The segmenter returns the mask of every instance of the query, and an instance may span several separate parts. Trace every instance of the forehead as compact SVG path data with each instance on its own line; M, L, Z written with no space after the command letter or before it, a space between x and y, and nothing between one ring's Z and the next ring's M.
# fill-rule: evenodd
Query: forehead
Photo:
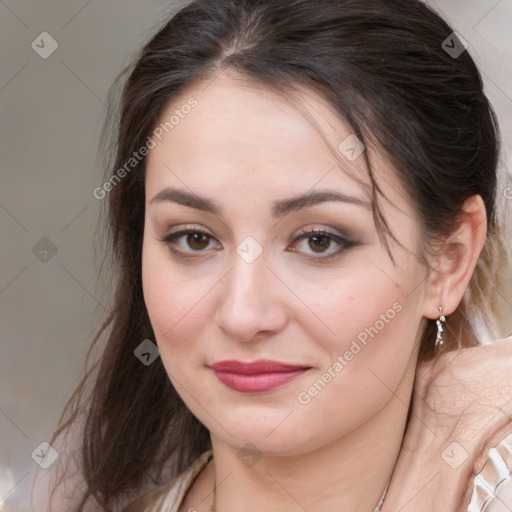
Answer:
M304 88L291 95L283 95L270 88L243 78L235 73L225 71L212 80L194 84L169 103L159 119L157 136L153 136L156 145L148 155L146 178L147 195L152 197L161 187L175 184L184 185L198 192L205 191L210 195L230 189L247 195L265 185L265 196L271 196L275 190L298 194L318 186L335 188L360 197L368 196L369 179L363 154L357 157L360 149L349 125L343 121L331 105L315 92ZM366 148L372 151L373 164L378 164L377 181L381 178L383 190L398 191L400 187L389 164L374 149Z

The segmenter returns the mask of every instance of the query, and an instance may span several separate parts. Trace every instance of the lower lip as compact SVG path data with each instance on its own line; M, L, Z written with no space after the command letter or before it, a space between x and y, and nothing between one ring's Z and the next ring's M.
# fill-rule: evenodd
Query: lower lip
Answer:
M260 393L267 392L282 386L298 377L307 371L307 368L284 372L267 373L254 375L246 375L216 371L214 372L218 379L226 386L236 391L247 393Z

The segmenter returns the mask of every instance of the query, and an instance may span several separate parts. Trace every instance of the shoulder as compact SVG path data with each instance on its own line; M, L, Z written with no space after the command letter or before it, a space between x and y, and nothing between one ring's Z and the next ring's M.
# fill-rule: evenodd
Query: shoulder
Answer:
M156 488L142 496L123 509L123 512L177 512L184 500L187 493L198 475L210 461L213 456L212 450L207 450L200 456L183 472L178 475L169 482Z

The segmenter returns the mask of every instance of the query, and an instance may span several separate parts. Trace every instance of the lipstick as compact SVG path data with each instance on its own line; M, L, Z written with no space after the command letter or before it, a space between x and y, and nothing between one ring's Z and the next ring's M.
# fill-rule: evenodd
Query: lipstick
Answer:
M234 360L228 360L215 363L210 366L219 380L225 385L233 390L245 393L260 393L267 392L280 387L298 377L307 371L310 367L298 365L292 365L270 360L262 360L246 363Z

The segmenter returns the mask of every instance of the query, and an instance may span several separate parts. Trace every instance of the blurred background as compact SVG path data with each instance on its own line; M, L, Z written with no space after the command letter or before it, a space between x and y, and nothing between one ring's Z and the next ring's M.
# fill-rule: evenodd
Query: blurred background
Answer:
M187 2L155 0L38 0L0 0L0 155L2 184L0 188L0 320L0 512L18 511L19 500L28 493L38 454L50 438L62 409L81 376L88 347L103 318L109 299L106 283L98 276L104 250L97 233L101 202L93 196L93 190L102 184L102 165L97 155L102 125L107 113L106 96L115 77L134 57L142 45L171 13ZM464 38L484 77L486 91L498 114L503 140L501 201L508 210L508 245L512 248L512 225L510 215L512 200L512 183L507 183L512 137L512 0L444 0L430 2ZM512 332L512 273L509 269L495 295L502 312L500 329L503 337Z

